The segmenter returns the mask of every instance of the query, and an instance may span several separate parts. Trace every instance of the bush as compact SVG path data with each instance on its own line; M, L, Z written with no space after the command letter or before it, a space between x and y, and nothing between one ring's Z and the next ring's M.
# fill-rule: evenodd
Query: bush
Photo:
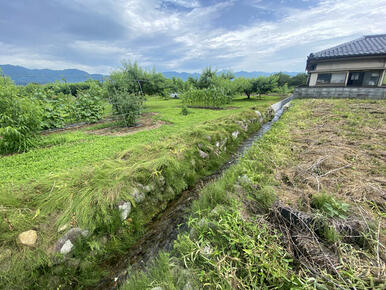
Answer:
M88 90L78 92L75 104L76 119L79 121L85 121L89 123L93 123L101 119L104 111L104 106L102 101L103 97L103 89L95 84L91 83Z
M109 81L106 83L106 87L112 106L113 114L119 123L124 126L130 126L135 125L137 119L141 113L143 105L144 99L141 86L138 80L142 80L145 77L144 72L136 63L132 64L128 64L124 63L122 70L111 73Z
M23 152L28 150L36 145L37 135L40 129L42 118L41 108L36 101L25 97L18 96L18 89L6 78L2 78L0 81L0 153L4 154L18 152Z
M216 87L205 89L191 89L182 94L183 103L186 105L196 107L224 108L223 107L231 102L232 98L224 92L224 89Z
M116 91L112 98L112 104L113 114L120 125L128 127L136 124L136 119L140 116L143 105L143 97L137 94L125 92L126 91Z

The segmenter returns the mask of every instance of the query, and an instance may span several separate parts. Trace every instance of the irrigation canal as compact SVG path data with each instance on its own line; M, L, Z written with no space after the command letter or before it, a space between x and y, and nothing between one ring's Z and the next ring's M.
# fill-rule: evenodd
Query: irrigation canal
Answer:
M262 125L260 129L241 144L238 149L224 165L214 173L201 179L196 185L182 192L180 196L169 204L165 210L152 220L146 228L144 236L135 244L129 250L126 255L117 259L114 272L99 282L96 289L117 289L129 276L130 272L143 268L152 258L156 257L159 251L171 251L173 243L179 233L187 230L186 221L189 209L193 201L197 199L203 187L209 183L221 177L222 173L232 165L238 162L248 149L268 131L275 122L279 119L283 112L285 104L291 101L293 97L289 97L271 106L275 116L269 121Z

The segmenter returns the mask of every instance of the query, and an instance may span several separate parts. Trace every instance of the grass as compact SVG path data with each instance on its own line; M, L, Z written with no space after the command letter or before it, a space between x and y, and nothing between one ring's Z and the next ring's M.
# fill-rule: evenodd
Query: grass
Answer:
M58 172L49 175L36 173L34 183L30 171L24 183L18 178L11 187L7 182L0 192L1 209L0 238L0 248L4 256L0 256L0 267L5 270L0 273L0 285L12 288L35 287L56 287L93 286L109 267L109 261L121 255L142 235L144 226L161 211L182 191L223 164L241 141L261 125L257 122L247 122L253 119L257 120L255 112L246 108L260 103L240 101L240 109L217 111L217 119L206 110L194 110L186 117L179 114L180 109L176 100L164 101L156 99L147 109L161 113L156 116L174 124L153 131L139 132L130 136L127 140L120 138L102 138L101 140L120 140L125 149L109 148L113 157L109 158L105 154L103 161L89 162L88 166L80 162L75 168L60 168L64 163L53 164ZM64 234L58 231L64 225L86 229L90 232L90 236L76 243L75 250L69 255L65 257L58 256L53 259L50 251L57 240ZM38 245L34 248L20 247L16 242L17 233L33 228L38 231ZM107 141L104 145L97 141L87 143L89 146L78 152L75 159L71 156L68 162L74 162L78 158L94 157L93 146L104 149L106 145L113 146L117 141ZM122 221L118 208L119 202L130 202L132 209L129 218ZM61 145L35 150L42 153L46 150L75 149L70 141ZM74 144L78 144L76 140L84 131L59 134L72 136ZM236 121L248 123L248 132L243 131ZM4 159L25 158L29 153L4 157ZM231 136L236 129L240 131L238 139L234 141ZM220 149L216 144L225 140L226 148ZM199 149L208 154L208 158L200 158ZM144 195L140 202L135 195L138 191ZM270 99L257 108L263 108L268 106ZM54 134L47 138L56 138Z
M173 262L168 264L168 272L176 276L182 270L192 283L198 283L198 288L217 289L332 289L338 288L384 289L384 261L378 258L384 248L384 230L378 230L371 224L377 224L379 229L384 229L384 217L378 197L386 162L382 158L386 149L380 142L385 123L379 120L385 113L385 102L349 100L295 100L293 106L249 151L240 162L225 172L223 177L203 189L198 200L194 201L189 218L189 231L180 234L169 257ZM299 230L296 225L287 226L282 219L279 223L275 218L277 201L307 216L313 216L322 222L319 229ZM125 289L136 289L135 285L142 285L140 289L161 285L165 289L176 289L176 281L153 275L143 271L127 281ZM362 233L356 238L341 232L334 225L342 223L349 227L352 220L360 221L354 228ZM332 154L333 158L329 159L324 154ZM332 261L336 262L339 266L332 266Z
M241 99L236 99L231 105L239 108L231 110L217 110L189 109L190 114L186 116L180 114L181 108L181 101L172 99L167 101L154 97L149 97L145 104L146 106L146 112L155 112L160 113L155 117L172 124L163 126L155 130L143 131L131 135L123 136L104 136L89 134L87 129L83 129L66 132L61 132L45 136L43 136L42 144L47 147L34 149L26 153L0 157L0 173L1 187L8 186L18 186L18 185L45 179L53 175L76 168L92 165L109 158L113 158L116 154L122 151L133 147L139 144L145 144L153 142L182 131L191 128L206 121L217 119L239 112L253 106L262 111L271 104L280 99L280 97L267 97L262 100L245 101ZM101 125L95 125L93 129L100 128Z

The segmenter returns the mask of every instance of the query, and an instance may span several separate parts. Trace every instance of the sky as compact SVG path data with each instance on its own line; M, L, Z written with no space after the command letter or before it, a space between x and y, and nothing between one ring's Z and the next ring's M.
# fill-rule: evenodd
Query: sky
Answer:
M20 65L30 68L45 68L54 69L77 68L93 73L107 74L121 66L122 61L136 62L146 69L154 68L158 71L198 72L208 66L219 70L276 72L281 71L304 72L307 55L365 35L386 33L386 0L249 0L55 0L0 0L0 64Z

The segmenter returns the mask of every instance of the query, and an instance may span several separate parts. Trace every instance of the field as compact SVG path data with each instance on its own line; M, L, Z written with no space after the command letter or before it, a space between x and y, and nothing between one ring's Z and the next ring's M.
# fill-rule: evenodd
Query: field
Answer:
M89 130L112 126L111 122L90 126L77 130L68 131L51 134L43 137L43 147L34 149L26 153L0 157L0 176L2 186L14 185L37 181L70 169L85 166L91 166L105 159L113 158L116 154L140 144L145 144L159 140L169 135L193 127L198 124L233 114L253 106L262 111L281 97L267 97L263 100L259 101L248 101L242 98L234 100L228 107L237 107L232 109L216 110L188 109L191 113L187 116L181 115L181 101L176 99L166 101L156 97L149 97L145 105L145 112L155 113L151 119L164 121L166 124L155 130L140 131L135 134L124 136L115 136L94 134Z
M386 101L340 100L294 100L292 106L282 117L249 151L240 162L225 172L223 177L204 188L198 200L193 204L188 224L189 230L179 236L171 253L162 253L156 261L143 272L132 274L123 289L147 289L152 286L164 289L200 288L217 289L256 289L268 287L274 289L385 289L386 240L385 207L386 161Z
M110 260L121 254L143 234L144 226L182 191L223 164L241 141L261 125L254 110L260 110L263 114L270 105L281 98L266 96L261 100L236 98L222 110L188 109L188 115L181 115L181 100L164 100L157 97L149 97L145 104L145 112L138 128L118 128L108 120L95 125L89 125L76 129L45 134L40 141L41 146L25 153L3 156L0 160L0 177L2 181L0 191L1 208L0 243L1 252L0 257L0 284L2 288L57 287L94 286L103 275ZM17 235L27 230L35 230L38 236L37 244L31 247L20 245ZM74 250L68 255L63 255L61 237L67 237ZM85 242L67 234L81 233L87 237ZM216 147L219 141L223 142L220 149Z

